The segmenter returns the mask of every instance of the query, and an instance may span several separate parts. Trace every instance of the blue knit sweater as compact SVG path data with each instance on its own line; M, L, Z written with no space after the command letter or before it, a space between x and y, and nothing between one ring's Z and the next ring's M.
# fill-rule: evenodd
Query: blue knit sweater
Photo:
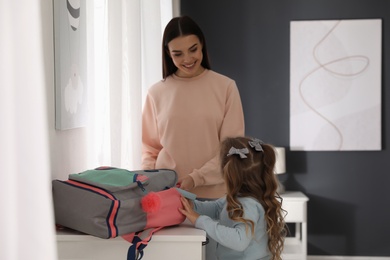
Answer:
M227 260L253 260L267 260L271 258L267 247L268 239L266 231L266 222L264 216L265 214L262 205L256 200L249 197L239 198L244 210L244 218L252 220L255 224L255 233L253 237L249 228L247 234L244 223L231 220L228 216L226 208L226 197L217 200L204 202L198 201L194 201L194 210L201 215L196 222L194 227L205 230L208 235L217 242L216 259Z

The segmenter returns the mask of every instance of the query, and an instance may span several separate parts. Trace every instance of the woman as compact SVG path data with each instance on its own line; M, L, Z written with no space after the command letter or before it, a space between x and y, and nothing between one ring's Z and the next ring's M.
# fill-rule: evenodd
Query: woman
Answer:
M154 169L163 168L176 170L178 177L178 185L183 189L195 193L198 198L213 199L222 197L227 191L218 164L218 150L220 141L229 136L242 136L244 132L244 119L241 101L235 81L211 70L208 57L205 38L199 26L190 18L186 16L173 18L167 25L164 32L162 45L163 63L163 80L156 83L149 90L144 106L142 122L142 140L143 144L142 159L142 169Z

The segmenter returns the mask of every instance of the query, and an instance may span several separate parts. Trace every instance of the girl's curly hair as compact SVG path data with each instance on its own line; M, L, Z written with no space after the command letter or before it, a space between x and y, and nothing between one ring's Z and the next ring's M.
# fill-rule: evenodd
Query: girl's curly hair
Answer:
M261 203L265 211L265 217L267 225L268 245L272 260L279 260L284 246L284 242L287 232L286 225L284 220L285 212L282 208L282 199L277 192L278 183L274 171L276 157L274 147L269 144L261 143L263 151L261 152L257 151L249 145L249 141L254 140L249 137L238 137L234 138L227 138L221 143L220 156L221 167L227 188L227 210L231 219L235 221L243 222L246 226L246 230L250 229L254 235L254 225L253 221L243 218L244 214L242 206L237 197L250 197L254 198ZM226 156L232 147L239 149L247 148L249 152L243 160L240 156Z

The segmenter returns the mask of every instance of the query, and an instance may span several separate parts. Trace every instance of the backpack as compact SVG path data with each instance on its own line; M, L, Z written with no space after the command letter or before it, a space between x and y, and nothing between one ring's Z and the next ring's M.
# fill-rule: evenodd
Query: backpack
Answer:
M175 171L166 169L129 171L129 170L112 167L99 167L95 169L75 174L70 174L68 180L52 180L55 221L57 225L72 229L101 238L107 239L121 236L132 244L129 248L127 259L141 259L143 255L143 250L151 238L153 233L166 226L178 225L186 219L177 209L182 206L179 198L183 195L194 198L194 196L175 187L177 180L177 175Z

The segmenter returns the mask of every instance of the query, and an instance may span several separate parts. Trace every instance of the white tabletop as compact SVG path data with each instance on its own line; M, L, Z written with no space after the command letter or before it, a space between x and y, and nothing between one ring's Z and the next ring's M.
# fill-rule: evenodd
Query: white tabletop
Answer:
M206 241L206 231L194 228L187 220L185 222L177 226L165 227L153 234L153 241ZM57 230L57 241L84 241L98 240L102 238L100 238L85 234L77 231L66 229ZM115 240L122 239L121 236L113 239Z

